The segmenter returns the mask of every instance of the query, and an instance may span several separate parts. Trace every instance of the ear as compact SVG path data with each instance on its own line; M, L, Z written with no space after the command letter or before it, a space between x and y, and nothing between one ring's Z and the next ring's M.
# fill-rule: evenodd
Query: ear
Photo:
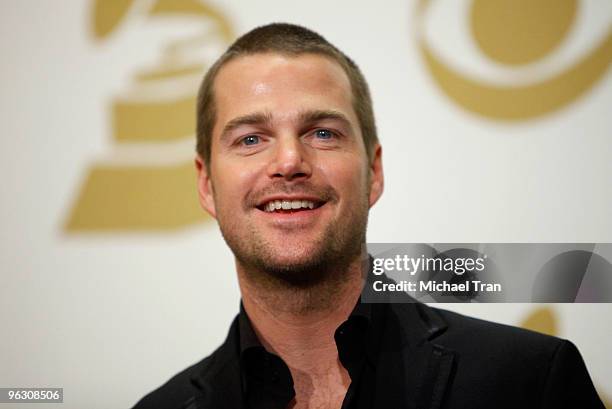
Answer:
M372 207L378 200L381 196L383 192L384 186L384 177L382 165L382 149L381 145L377 143L374 149L374 153L373 158L370 164L370 186L369 203L369 207Z
M212 182L205 163L200 155L196 155L195 161L195 165L197 173L197 179L199 198L200 203L203 209L207 211L212 217L216 219L216 211L215 207Z

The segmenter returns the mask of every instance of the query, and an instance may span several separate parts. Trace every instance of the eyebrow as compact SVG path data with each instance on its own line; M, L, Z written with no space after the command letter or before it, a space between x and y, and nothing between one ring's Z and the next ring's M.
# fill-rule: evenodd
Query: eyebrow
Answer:
M246 125L253 125L270 124L272 121L272 114L268 112L269 113L259 112L255 112L257 113L248 114L234 118L228 122L227 122L222 131L221 136L221 140L225 139L227 135L237 128Z
M342 122L346 126L352 129L351 124L347 117L342 113L338 111L332 110L314 110L310 111L306 111L299 114L300 123L309 124L317 122L324 120L334 120Z
M245 125L263 125L270 126L273 121L273 115L269 112L256 112L234 118L228 122L224 127L221 134L221 139L225 139L235 129ZM335 120L340 122L352 132L353 130L350 120L342 113L335 110L309 110L298 113L298 119L301 124L309 125L324 120Z
M356 135L356 131L348 117L340 111L332 110L314 110L312 111L307 111L300 114L300 119L305 127L312 126L321 121L329 120L330 121L335 121L340 123L340 132L346 134L346 136Z

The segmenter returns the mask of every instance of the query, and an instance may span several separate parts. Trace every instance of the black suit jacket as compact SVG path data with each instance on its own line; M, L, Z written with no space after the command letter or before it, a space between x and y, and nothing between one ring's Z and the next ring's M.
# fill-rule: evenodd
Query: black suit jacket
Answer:
M415 303L402 304L389 304L389 313L382 346L378 359L385 372L377 375L375 408L448 409L525 409L530 408L553 409L604 409L595 390L579 352L571 342L526 330L476 319ZM176 375L165 384L142 399L134 408L178 409L241 408L240 384L241 383L239 362L237 358L237 320L233 321L227 340L212 355Z

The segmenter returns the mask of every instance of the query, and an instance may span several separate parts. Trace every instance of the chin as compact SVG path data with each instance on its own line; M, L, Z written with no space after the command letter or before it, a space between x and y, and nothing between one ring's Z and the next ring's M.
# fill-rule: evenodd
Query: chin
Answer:
M259 261L259 266L260 270L270 277L282 282L288 285L301 287L314 285L325 279L331 270L330 267L330 262L324 251L313 249L302 249L299 251L289 251L285 248L276 253L268 253L269 257L262 257Z
M263 260L263 263L271 266L278 266L279 268L286 269L301 270L309 268L316 268L325 262L321 258L322 253L314 251L294 252L288 252L285 248L284 252L279 252L274 255L270 255Z

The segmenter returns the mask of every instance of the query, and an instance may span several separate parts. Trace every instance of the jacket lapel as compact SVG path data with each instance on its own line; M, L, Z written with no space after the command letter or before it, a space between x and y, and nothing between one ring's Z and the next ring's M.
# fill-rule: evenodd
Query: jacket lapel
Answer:
M426 306L421 304L412 303L410 304L388 304L389 310L379 360L379 367L389 369L378 375L375 407L387 407L417 409L439 409L443 401L452 370L454 357L453 351L436 344L435 339L447 327L441 318ZM398 347L398 339L405 340Z
M414 398L416 408L425 408L436 409L440 408L448 384L452 366L453 358L453 353L439 346L430 344L423 347L422 351L415 351L422 359L414 365L414 370L408 368L409 372L415 373L415 384L419 385L415 393Z

